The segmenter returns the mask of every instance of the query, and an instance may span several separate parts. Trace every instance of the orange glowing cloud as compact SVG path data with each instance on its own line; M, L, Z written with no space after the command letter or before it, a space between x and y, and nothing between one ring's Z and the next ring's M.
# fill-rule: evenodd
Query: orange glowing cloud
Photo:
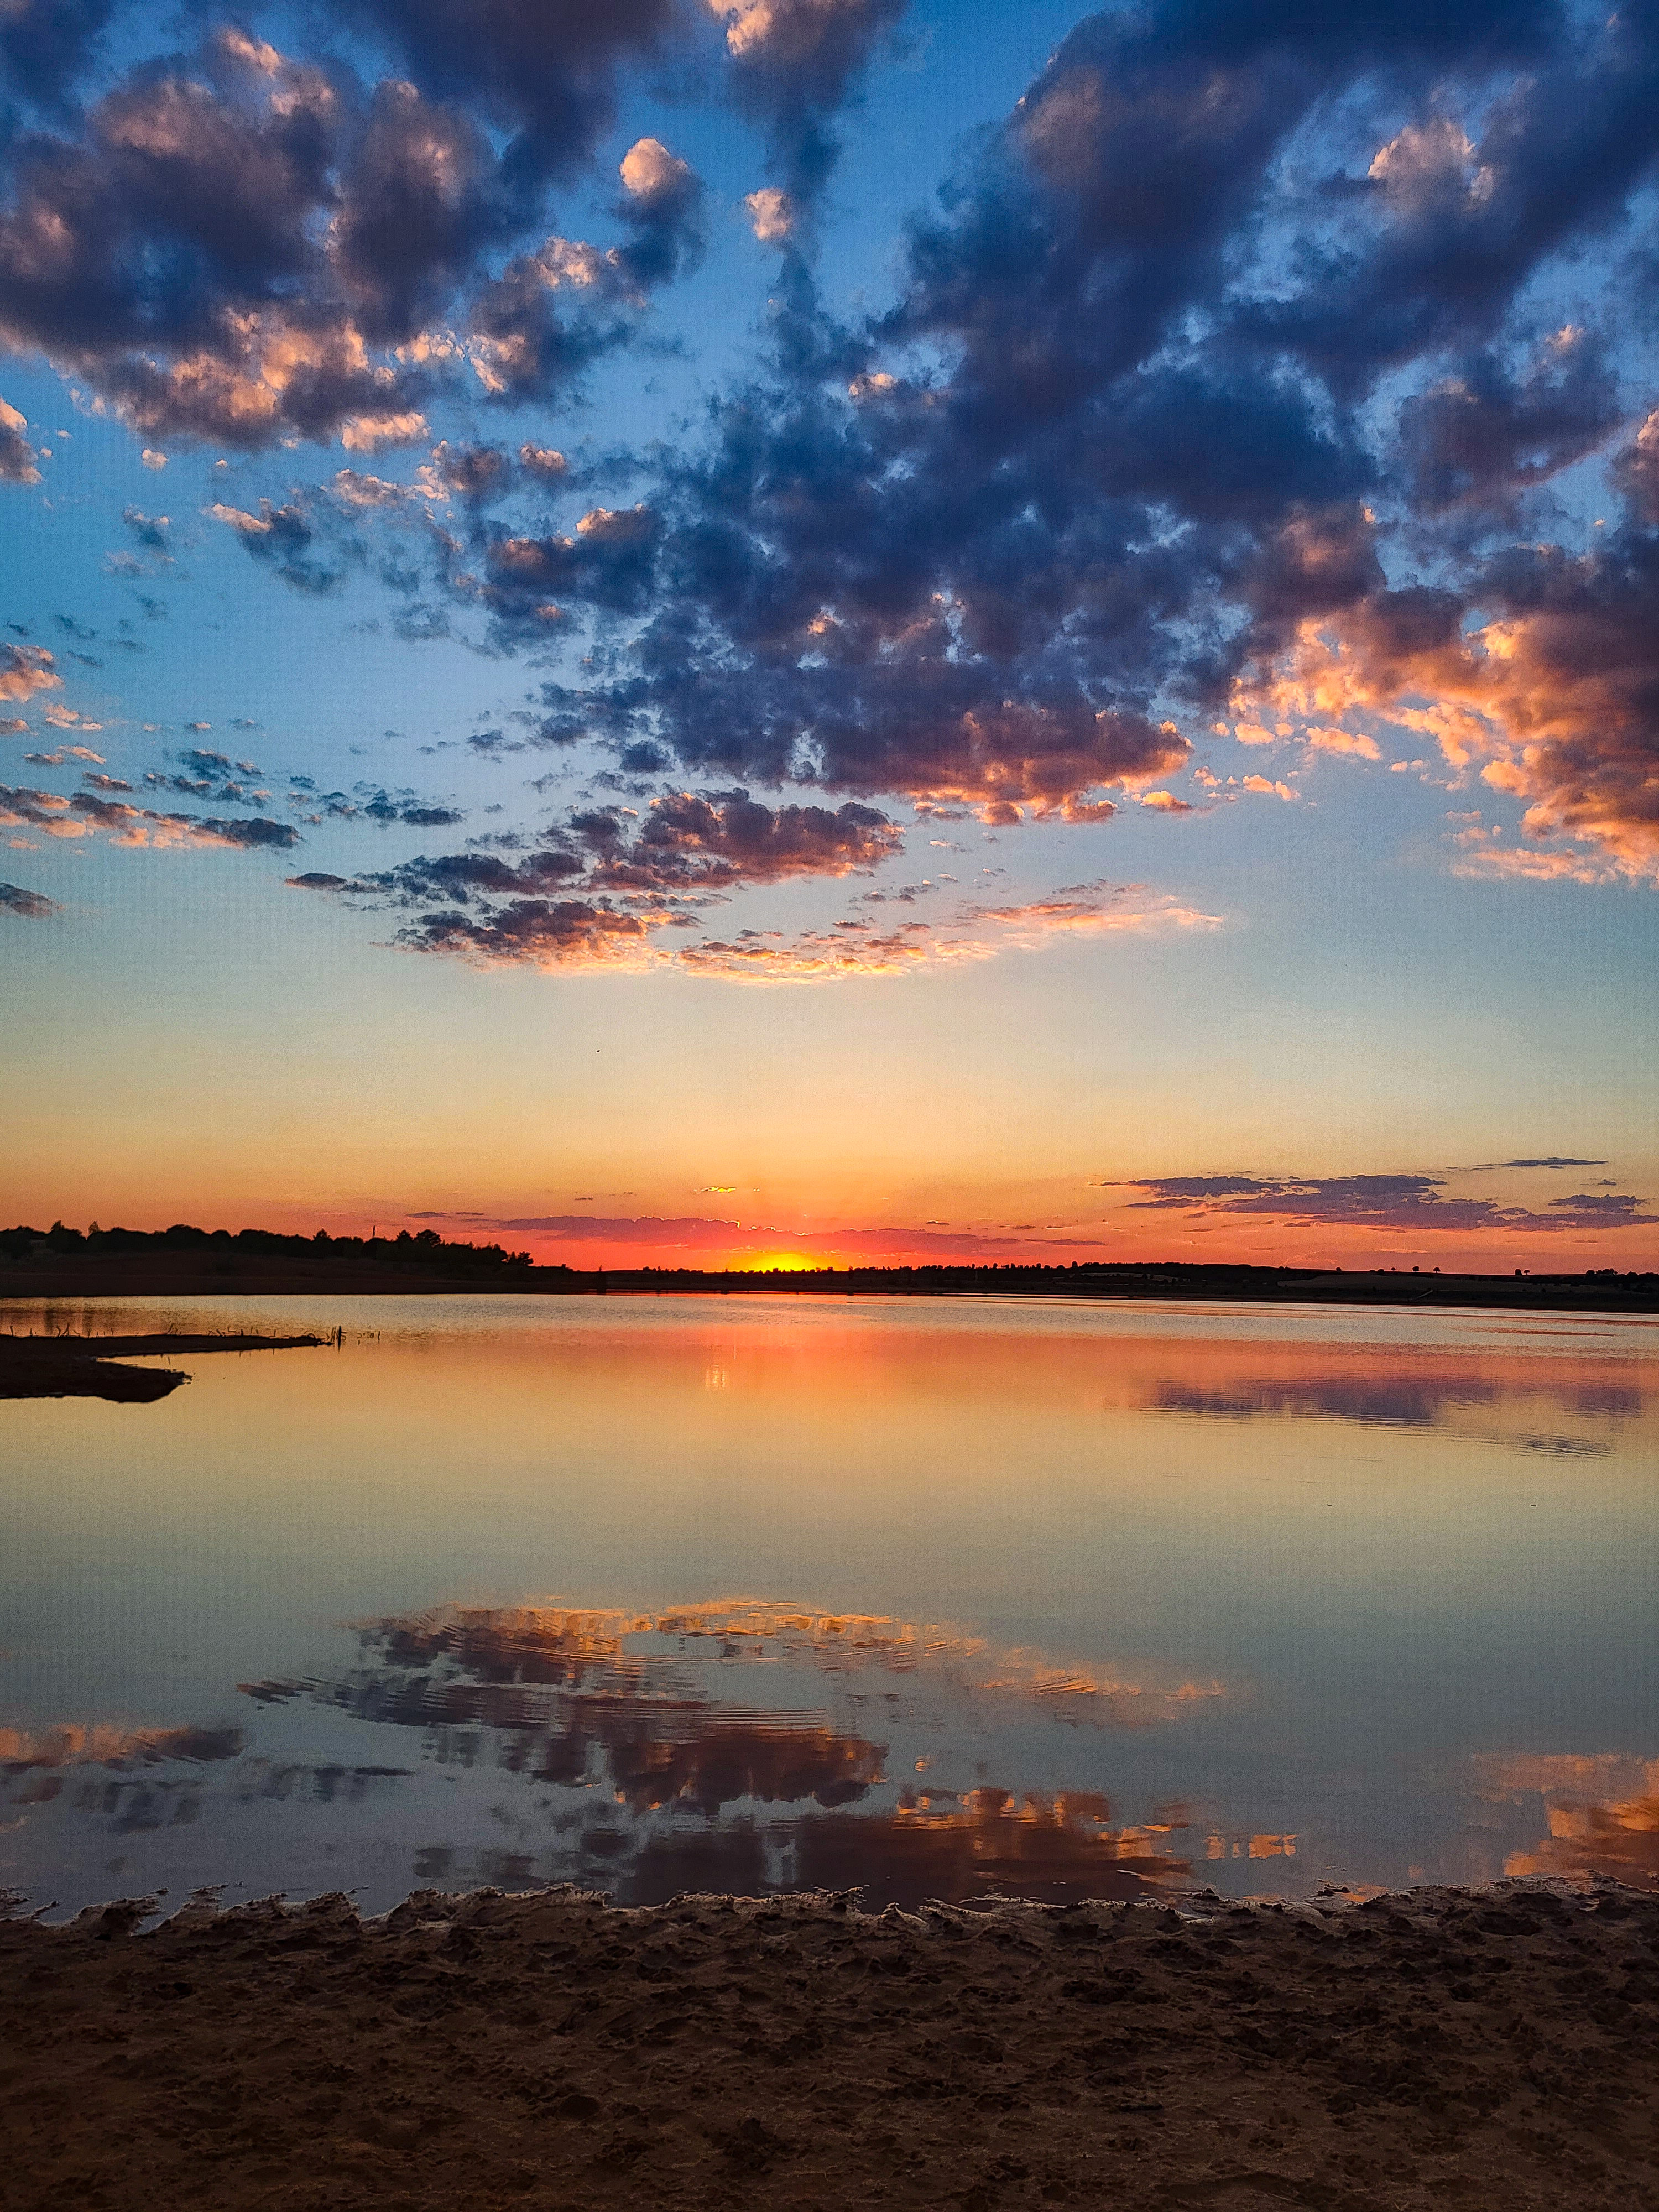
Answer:
M1465 627L1455 599L1425 590L1376 593L1337 617L1305 619L1270 666L1241 681L1232 702L1243 742L1295 736L1316 750L1377 757L1374 738L1353 723L1376 717L1435 741L1449 767L1522 802L1523 834L1534 840L1572 839L1592 850L1533 858L1486 852L1460 863L1456 872L1595 883L1617 875L1659 882L1659 755L1652 711L1655 665L1649 585L1613 548L1577 559L1554 547L1516 558L1504 587L1512 610Z

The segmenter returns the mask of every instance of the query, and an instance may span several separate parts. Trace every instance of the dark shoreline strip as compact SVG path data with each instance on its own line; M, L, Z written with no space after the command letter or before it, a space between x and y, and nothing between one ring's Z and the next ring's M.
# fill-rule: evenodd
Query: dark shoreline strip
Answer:
M808 1297L1060 1301L1079 1304L1146 1300L1164 1304L1352 1306L1393 1310L1506 1310L1593 1316L1659 1315L1659 1275L1604 1272L1554 1276L1432 1274L1232 1267L893 1268L704 1272L659 1268L578 1271L561 1267L509 1268L483 1280L398 1268L257 1261L199 1271L139 1264L0 1269L0 1316L9 1304L163 1298L175 1304L229 1298L467 1296Z

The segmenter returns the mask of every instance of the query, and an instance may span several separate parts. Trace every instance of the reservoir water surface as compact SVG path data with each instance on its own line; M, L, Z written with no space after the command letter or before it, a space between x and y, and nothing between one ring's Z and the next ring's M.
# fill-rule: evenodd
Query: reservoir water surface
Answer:
M377 1910L415 1888L579 1882L635 1903L696 1891L860 1887L867 1903L982 1896L1280 1895L1546 1872L1659 1882L1659 1323L1561 1315L752 1295L692 1298L410 1297L8 1306L15 1329L337 1331L327 1349L185 1358L191 1382L153 1406L39 1400L0 1405L0 1884L55 1919L96 1899L222 1886L226 1899L344 1889Z

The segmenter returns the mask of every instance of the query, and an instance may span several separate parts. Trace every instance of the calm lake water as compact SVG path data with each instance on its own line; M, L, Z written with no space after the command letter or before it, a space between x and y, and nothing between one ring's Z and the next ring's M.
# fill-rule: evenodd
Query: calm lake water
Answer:
M0 1880L55 1917L108 1896L224 1884L227 1897L348 1888L376 1910L416 1887L578 1881L641 1902L688 1890L862 1885L870 1901L1019 1893L1057 1899L1207 1886L1229 1895L1599 1870L1659 1887L1659 1324L1568 1316L779 1297L570 1300L454 1297L5 1307L15 1328L344 1330L339 1348L184 1358L191 1382L149 1407L52 1400L0 1404Z

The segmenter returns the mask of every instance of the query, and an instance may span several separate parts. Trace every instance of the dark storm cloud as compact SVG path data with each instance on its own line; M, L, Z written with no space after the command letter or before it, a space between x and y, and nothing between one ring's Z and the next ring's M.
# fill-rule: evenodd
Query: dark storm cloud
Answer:
M1614 485L1627 503L1633 521L1648 526L1659 525L1659 410L1649 416L1632 441L1616 456L1612 473Z
M1616 870L1635 878L1659 876L1659 534L1627 525L1580 554L1546 543L1495 550L1469 580L1465 593L1376 591L1346 605L1323 637L1304 625L1265 689L1265 714L1302 713L1328 698L1334 709L1402 717L1435 734L1455 768L1484 763L1484 781L1525 803L1522 828L1531 838L1584 840L1594 850L1485 847L1469 853L1464 872L1601 880Z
M666 891L775 882L801 875L839 875L876 866L902 849L899 829L876 809L849 803L836 810L797 804L772 807L751 799L745 790L707 794L671 793L653 800L642 819L612 808L572 815L571 829L592 855L592 878L607 890Z
M191 51L139 61L85 108L11 137L3 157L9 189L0 216L0 340L83 380L147 438L201 439L241 449L339 435L351 451L419 438L428 399L453 386L536 397L629 334L647 291L678 274L695 251L700 191L689 168L666 150L623 162L620 245L602 250L550 235L544 180L581 165L607 112L614 63L641 47L643 26L609 21L572 33L566 52L532 39L529 9L501 51L535 43L516 105L525 121L564 133L557 143L532 129L502 152L489 133L504 63L487 61L484 25L463 42L410 17L409 44L446 62L420 83L399 75L368 82L337 55L316 62L222 26ZM571 95L556 125L546 93L568 67ZM502 303L501 258L516 255L515 307Z
M483 964L580 965L624 961L642 952L648 935L648 923L638 915L586 900L512 900L478 918L460 911L424 913L397 933L397 942L412 950L453 955Z
M1522 495L1604 443L1621 419L1617 380L1601 349L1578 333L1548 348L1545 358L1519 375L1488 351L1459 363L1457 372L1401 404L1399 434L1410 494L1419 512L1431 518L1456 508L1473 508L1513 521Z
M1316 10L1300 0L1160 0L1080 21L1005 119L969 139L933 210L908 226L887 309L838 320L819 295L794 208L823 181L840 112L897 19L896 0L733 0L720 17L727 86L769 136L777 184L750 201L757 234L786 246L761 360L714 398L703 436L617 466L604 493L530 438L438 445L411 484L345 469L326 488L213 513L296 588L320 592L368 562L403 596L405 635L439 635L483 616L486 644L553 664L527 743L606 748L624 775L732 784L798 782L855 800L891 793L991 821L1104 821L1124 794L1181 769L1219 720L1247 738L1377 758L1370 722L1392 720L1522 807L1529 844L1493 846L1488 823L1462 834L1459 872L1596 880L1659 872L1659 432L1642 339L1644 201L1659 149L1659 23L1647 8L1598 16L1547 0L1394 0ZM610 116L617 68L678 52L679 27L657 0L584 15L520 0L354 0L348 21L382 42L392 76L283 56L238 32L130 70L73 123L14 139L14 197L0 223L0 319L15 342L72 366L149 434L177 428L242 447L339 434L353 453L428 436L424 410L458 380L495 410L543 396L635 331L644 295L690 265L702 234L701 188L670 147L641 138L621 161L613 245L551 234L543 186L582 164ZM1605 457L1611 526L1585 550L1562 543L1569 473ZM552 945L563 927L546 886L516 890L514 931ZM456 942L497 922L458 898L442 909Z
M794 803L773 808L733 791L701 794L672 792L652 801L643 815L616 806L575 811L538 848L514 858L485 849L416 859L398 866L349 878L315 872L289 878L292 887L423 911L398 933L405 945L494 962L575 963L641 951L653 929L686 926L693 906L739 887L811 876L835 878L872 868L902 848L899 829L876 809L849 803L837 809Z
M0 913L26 919L42 919L62 910L60 905L45 895L9 883L0 882Z
M13 0L0 15L0 83L44 107L56 106L65 96L93 53L113 10L112 0Z
M833 125L879 46L905 15L907 0L710 0L715 13L723 16L732 94L738 106L761 125L769 140L774 172L793 204L809 201L822 188L841 149Z
M863 326L837 325L798 264L778 288L769 362L714 405L708 437L629 510L599 510L574 532L483 538L483 595L499 643L545 644L586 615L637 618L629 655L611 679L546 685L543 742L599 741L644 766L901 793L1009 821L1025 811L1103 819L1115 792L1180 769L1190 750L1184 722L1268 696L1309 628L1352 619L1389 637L1393 669L1423 675L1423 636L1455 641L1479 592L1505 617L1526 586L1490 539L1622 419L1615 337L1528 322L1517 295L1543 259L1584 227L1606 223L1652 157L1654 127L1632 120L1631 100L1654 73L1644 33L1582 33L1553 6L1342 10L1175 6L1091 20L1073 32L1006 125L977 142L939 216L913 225L894 308ZM1386 532L1405 521L1476 564L1431 590L1386 582ZM1376 379L1408 364L1419 380L1385 437L1364 410ZM1551 148L1565 199L1544 210L1522 172ZM765 44L787 11L732 10L731 39ZM1595 797L1559 809L1563 827L1602 835ZM1632 804L1630 766L1608 770L1607 820ZM1565 72L1561 103L1531 80L1547 63ZM1640 564L1644 550L1628 538L1597 557ZM1632 446L1625 474L1640 489L1648 450ZM1363 300L1361 360L1347 328Z
M1552 1200L1543 1212L1492 1200L1445 1197L1445 1176L1433 1174L1372 1174L1341 1176L1265 1178L1232 1175L1139 1179L1126 1186L1148 1194L1128 1202L1132 1209L1164 1210L1231 1218L1257 1218L1302 1227L1347 1226L1371 1230L1575 1231L1659 1224L1659 1215L1644 1211L1646 1202L1634 1197L1578 1194Z
M431 95L473 102L484 116L516 131L507 165L509 176L533 178L570 172L581 162L612 113L617 71L624 64L652 60L661 52L682 13L675 0L611 0L601 9L583 0L347 0L339 15L385 39L409 75Z
M293 887L339 892L353 897L408 904L435 900L469 904L479 899L511 898L564 888L585 872L587 860L579 853L550 847L514 862L483 852L419 858L396 868L350 878L314 872L289 879Z
M1651 15L1574 19L1564 10L1539 6L1491 10L1485 42L1468 41L1469 15L1451 9L1442 23L1442 51L1471 86L1463 115L1445 98L1407 123L1371 159L1351 229L1326 244L1319 287L1256 309L1253 321L1344 392L1366 388L1385 368L1498 330L1517 293L1547 255L1616 219L1626 198L1650 172L1656 149L1651 103L1659 83ZM1507 64L1478 124L1478 71ZM1362 10L1373 29L1387 15Z
M431 467L446 488L466 501L480 501L503 489L512 465L501 449L488 446L452 447L446 440L433 449Z

